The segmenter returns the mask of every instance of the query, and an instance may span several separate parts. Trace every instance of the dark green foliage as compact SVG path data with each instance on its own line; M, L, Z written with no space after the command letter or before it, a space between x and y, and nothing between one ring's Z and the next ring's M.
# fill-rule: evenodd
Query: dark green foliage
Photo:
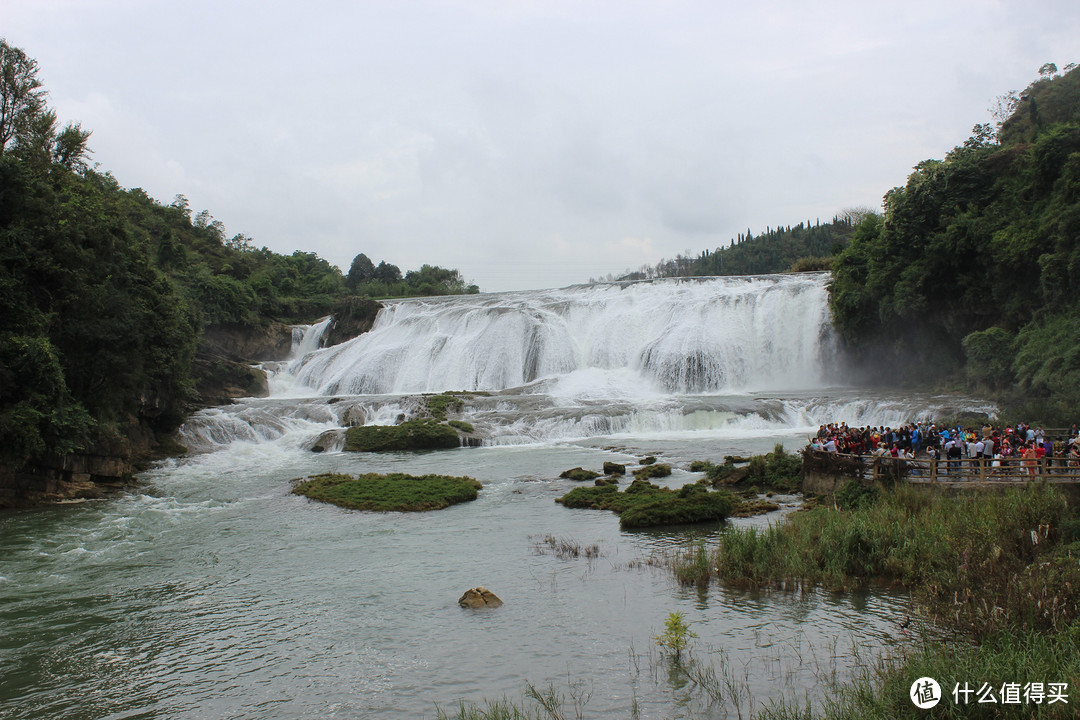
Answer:
M599 477L601 475L594 471L584 469L580 467L576 467L562 472L559 477L563 479L568 479L576 481L585 481L592 480Z
M426 418L417 420L410 420L395 426L368 425L350 428L346 431L344 450L349 451L370 452L404 450L422 450L455 448L461 446L457 431L448 425Z
M139 232L125 222L122 200L99 175L78 175L58 165L39 168L9 153L0 157L0 179L4 185L0 205L0 341L8 358L1 382L12 390L0 393L0 434L19 440L9 448L8 459L22 462L44 454L69 452L91 442L113 439L132 419L145 421L156 431L172 430L183 417L190 388L188 373L198 329L194 311L173 282L156 268Z
M1080 356L1075 352L1080 292L1080 70L1074 69L1062 76L1046 76L1032 84L1001 129L998 145L979 126L970 141L948 153L944 159L921 162L903 185L886 194L884 218L869 217L857 227L850 243L834 260L830 301L836 327L878 377L901 378L925 384L927 378L967 382L984 390L1003 391L1018 382L1028 400L1044 401L1052 397L1050 412L1041 416L1048 422L1071 422L1069 411L1080 399L1074 379L1080 376Z
M293 488L293 493L352 509L374 511L422 511L442 509L454 504L475 500L482 485L474 478L433 475L417 476L395 473L386 475L367 474L356 477L336 474L322 474L301 481Z
M669 464L656 463L646 465L633 471L634 477L640 480L646 480L654 478L666 477L671 475L672 469Z
M622 492L618 492L617 486L611 485L576 488L555 501L571 508L604 509L611 510L619 515L621 528L635 528L677 524L721 521L729 515L734 505L733 499L726 493L712 492L698 483L689 484L678 490L658 487L642 480L635 480Z
M828 270L833 256L846 245L855 225L866 215L867 211L853 210L834 217L831 222L801 223L794 227L767 228L765 232L754 237L749 231L732 240L729 246L705 251L694 257L680 255L671 260L663 260L655 266L646 266L619 279L629 280L651 277L679 277L725 275L751 275L794 271L799 272Z
M799 453L786 453L782 444L776 444L773 451L763 456L756 456L751 459L749 470L750 481L760 486L789 492L797 490L801 485L802 459Z
M1015 336L1002 328L992 327L985 330L972 332L963 339L962 344L966 362L966 371L969 379L974 385L992 390L999 390L1007 386L1013 377L1012 368L1015 356L1014 346Z
M356 281L348 285L351 292L377 298L474 294L480 291L476 285L467 284L459 271L425 264L419 270L406 272L403 278L400 269L396 266L382 261L366 276L360 269L354 274L351 269L346 284L354 277ZM359 262L361 269L371 262L363 263L367 258L361 254L353 262L354 266Z
M709 483L716 487L750 484L767 489L786 493L796 491L800 488L803 463L801 455L786 453L782 444L777 444L772 452L748 458L726 455L724 464L718 465L708 461L696 461L691 464L691 471L704 472ZM748 463L740 468L735 463Z
M873 505L879 499L880 491L875 487L854 479L849 479L843 486L836 491L835 498L837 505L843 509L854 510Z

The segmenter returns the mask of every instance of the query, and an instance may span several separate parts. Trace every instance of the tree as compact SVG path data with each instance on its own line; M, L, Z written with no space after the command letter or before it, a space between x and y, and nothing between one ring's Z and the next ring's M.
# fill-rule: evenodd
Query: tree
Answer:
M381 261L374 271L374 279L386 282L398 282L403 278L399 267L398 266Z
M46 92L37 76L38 70L38 62L27 56L21 49L10 46L4 39L0 38L0 154L9 150L9 144L27 131L33 119L41 114L45 107Z
M362 282L366 282L374 278L376 269L372 261L363 252L354 257L346 277L346 287L351 291L355 292L358 285Z

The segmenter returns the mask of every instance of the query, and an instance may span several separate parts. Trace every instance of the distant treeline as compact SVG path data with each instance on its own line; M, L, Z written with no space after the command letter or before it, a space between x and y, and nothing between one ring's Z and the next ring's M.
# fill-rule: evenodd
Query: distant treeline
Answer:
M259 326L272 321L311 321L356 295L397 296L476 292L455 271L427 265L405 274L385 261L375 266L361 253L348 274L314 253L298 251L286 256L258 247L244 234L228 237L222 224L205 211L193 214L183 195L166 206L139 189L125 190L111 174L89 167L88 132L75 123L60 128L38 76L38 62L0 38L0 450L0 471L14 472L29 460L74 451L91 444L115 446L138 427L167 433L184 420L192 395L192 361L203 330L211 326Z
M656 278L725 275L745 275L828 270L833 256L845 247L857 224L873 211L860 209L837 214L830 222L810 221L793 226L770 228L755 236L750 229L731 240L728 246L702 251L699 255L681 254L672 259L664 259L654 265L645 265L634 271L623 274L617 280L638 280Z

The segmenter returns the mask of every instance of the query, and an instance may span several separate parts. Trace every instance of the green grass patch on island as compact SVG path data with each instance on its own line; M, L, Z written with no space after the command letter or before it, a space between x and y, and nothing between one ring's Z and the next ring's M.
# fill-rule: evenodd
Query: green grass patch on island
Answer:
M407 511L411 512L443 509L454 504L475 500L482 484L473 478L435 475L415 476L397 473L384 475L370 474L355 476L327 473L300 480L293 489L293 493L313 499L351 509L375 511Z
M728 493L710 491L702 484L689 484L678 490L660 487L641 480L635 480L622 493L613 485L582 487L576 488L555 501L569 508L602 509L611 510L619 515L621 528L638 528L665 525L720 521L729 516L734 506L734 501Z
M366 452L458 448L461 444L456 428L430 419L408 420L396 426L369 425L350 428L346 431L344 450Z
M647 480L653 478L657 478L670 476L672 472L671 465L667 464L655 463L657 464L649 464L633 471L634 477L641 480Z

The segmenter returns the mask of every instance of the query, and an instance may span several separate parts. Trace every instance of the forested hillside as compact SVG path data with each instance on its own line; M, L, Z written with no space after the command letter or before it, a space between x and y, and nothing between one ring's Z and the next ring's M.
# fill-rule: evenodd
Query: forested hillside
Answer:
M1063 75L1050 63L1022 94L1006 98L1013 112L997 129L978 124L971 138L941 159L921 162L903 185L885 196L883 217L868 216L833 262L832 307L837 328L880 380L903 379L929 385L966 383L1001 396L1009 408L1048 423L1074 423L1080 400L1080 69L1070 66Z
M856 225L871 211L867 210L850 210L835 216L830 222L810 221L793 226L770 228L755 236L750 229L731 240L728 246L703 251L697 255L679 255L622 275L618 280L639 280L648 278L767 274L794 271L817 271L829 269L832 257L844 248Z
M193 361L203 333L216 328L252 328L275 321L311 321L336 309L373 308L356 295L398 296L477 292L455 271L427 265L403 275L397 266L358 255L348 275L316 254L298 251L286 256L258 247L244 235L227 236L223 225L205 211L193 214L182 195L166 206L139 189L126 190L108 173L89 166L88 132L75 123L61 128L39 77L37 61L0 39L0 455L0 476L16 472L28 462L92 447L116 447L134 434L170 432L183 420L193 399Z

